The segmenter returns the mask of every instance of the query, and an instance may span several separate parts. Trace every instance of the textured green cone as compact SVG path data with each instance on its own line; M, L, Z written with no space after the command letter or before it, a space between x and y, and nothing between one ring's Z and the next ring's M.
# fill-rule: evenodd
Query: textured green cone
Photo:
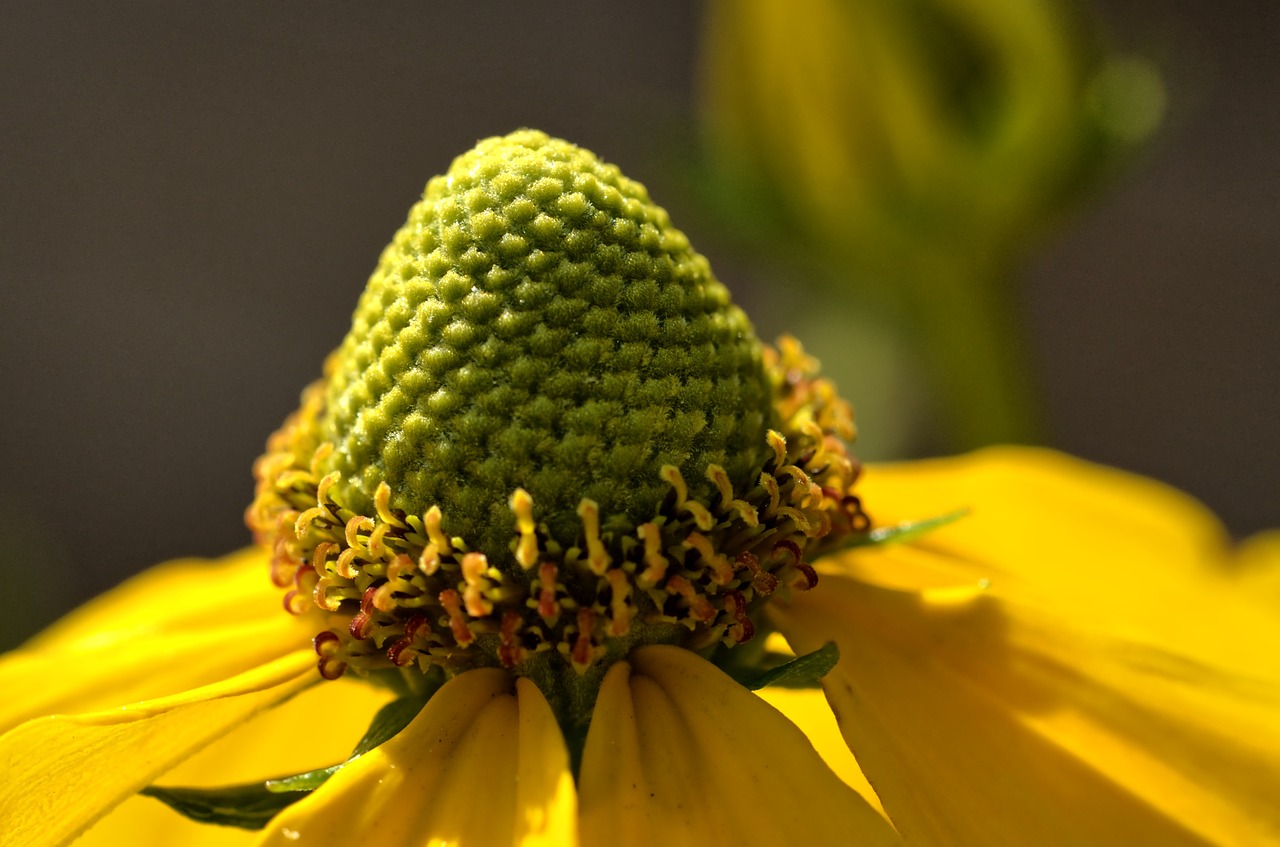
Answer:
M502 563L513 536L509 496L518 486L532 494L537 518L564 547L576 543L582 527L576 509L584 496L599 504L604 532L623 532L651 518L671 487L658 475L663 464L678 466L695 497L708 501L715 490L703 475L709 463L725 467L736 489L751 482L767 457L766 430L775 423L759 345L751 325L663 209L651 203L645 189L583 149L532 130L483 141L433 181L383 255L361 298L329 379L321 436L336 446L321 470L341 472L334 499L367 514L379 482L390 484L394 507L416 515L435 504L443 510L445 530Z

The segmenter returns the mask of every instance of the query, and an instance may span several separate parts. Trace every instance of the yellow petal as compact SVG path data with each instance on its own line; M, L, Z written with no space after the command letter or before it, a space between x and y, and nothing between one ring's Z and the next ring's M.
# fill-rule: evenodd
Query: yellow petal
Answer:
M271 586L267 553L259 548L247 548L216 560L196 559L177 560L154 566L74 610L25 644L25 648L44 649L86 642L99 645L178 631L195 631L217 626L253 623L282 613L282 593Z
M1044 583L1045 593L1087 584L1094 588L1108 586L1109 592L1090 592L1105 600L1125 591L1149 589L1152 571L1116 565L1127 562L1157 563L1161 581L1202 579L1206 563L1226 561L1229 539L1214 515L1192 498L1162 483L1044 449L999 446L952 458L868 467L858 484L859 493L877 525L929 518L968 508L970 514L924 536L913 547L950 553L961 566L970 555L979 567L958 573L962 581L980 577L995 579L1009 572ZM851 556L845 560L861 579L898 587L927 587L910 583L914 571L895 573L904 564L895 560L892 568L879 568L874 557Z
M1167 487L1042 451L994 450L957 460L872 470L864 494L871 511L894 520L925 517L969 505L972 515L909 544L858 552L822 566L818 589L770 612L797 652L807 652L835 638L843 660L823 684L846 738L903 837L923 843L1047 843L1256 843L1280 835L1280 812L1274 802L1280 764L1280 618L1242 592L1225 567L1223 532L1202 507Z
M1144 643L1158 644L1171 653L1245 675L1280 673L1280 653L1265 636L1275 620L1261 604L1248 602L1228 566L1232 556L1226 534L1211 513L1193 499L1163 484L1046 450L995 447L958 458L871 468L860 489L877 523L919 519L968 507L970 514L907 545L858 552L818 563L820 572L839 573L886 587L925 589L958 588L957 599L979 588L1073 622L1088 621L1093 629Z
M251 716L300 691L316 680L314 656L310 651L301 651L229 680L186 693L101 712L71 716L52 716L29 721L0 737L0 830L13 847L65 844L116 805L183 759Z
M1270 530L1246 539L1238 550L1234 574L1239 580L1241 590L1255 595L1262 603L1267 604L1280 616L1280 530Z
M15 694L0 699L0 733L28 720L48 714L81 712L170 695L225 679L307 646L314 624L308 627L281 610L272 619L261 623L171 633L100 645L83 642L51 649L21 649L0 658L0 689Z
M0 700L0 733L39 715L87 711L169 695L216 682L271 661L304 646L320 627L314 619L291 616L281 608L280 593L269 584L265 554L249 549L217 561L187 560L158 565L76 610L19 649L0 657L0 690L18 693Z
M392 697L390 690L346 677L316 685L276 707L263 712L184 761L156 781L164 785L214 787L297 773L331 765L348 757L377 710ZM129 798L75 842L76 847L173 847L215 847L252 844L260 834L232 827L199 824L180 815L155 799L137 796Z
M577 792L569 766L568 753L561 730L548 704L534 684L527 679L521 679L516 683L520 710L519 743L517 769L516 836L511 843L525 847L570 847L577 843Z
M693 653L675 647L651 646L634 651L628 662L619 662L608 670L595 707L581 767L581 822L583 843L618 845L769 845L784 844L827 845L896 844L899 839L886 822L824 764L800 731L775 710Z
M183 817L155 799L135 795L128 798L74 842L74 847L200 847L250 847L258 836L258 832L232 827L201 824Z
M825 696L820 689L799 689L768 687L755 693L801 729L824 761L843 782L857 792L870 805L883 815L883 806L842 736L838 725Z
M512 694L512 677L496 668L463 672L437 692L414 721L393 739L347 766L314 793L275 818L264 833L260 844L348 845L354 843L375 843L389 847L456 844L495 845L574 845L575 798L565 745L548 704L533 684L521 679Z

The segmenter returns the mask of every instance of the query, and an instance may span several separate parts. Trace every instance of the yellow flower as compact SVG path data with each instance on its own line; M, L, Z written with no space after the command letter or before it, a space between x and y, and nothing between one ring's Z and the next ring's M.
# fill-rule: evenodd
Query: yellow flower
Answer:
M83 607L0 662L0 828L6 845L107 844L669 844L1253 844L1279 835L1280 689L1275 608L1240 589L1266 586L1280 562L1271 536L1246 546L1237 575L1221 528L1199 505L1163 486L1044 451L1012 448L860 472L842 443L853 435L847 410L796 344L764 351L701 259L636 185L586 152L534 132L487 140L432 184L376 270L346 341L257 465L258 494L247 516L261 546L218 560L163 564ZM197 819L263 826L261 831L197 825L137 792L144 790Z
M763 701L688 651L652 646L615 666L602 689L575 792L559 732L539 696L499 671L468 671L440 691L403 735L352 765L272 823L265 836L287 844L290 832L304 833L305 842L415 844L457 836L472 844L539 843L613 843L854 843L893 840L834 778L805 740L766 701L796 721L839 775L884 810L907 844L1261 844L1280 834L1274 794L1280 769L1280 626L1273 602L1256 602L1237 581L1280 572L1280 548L1266 535L1233 554L1213 517L1191 499L1153 482L1044 451L1007 447L948 460L870 467L859 487L888 519L910 519L970 506L971 516L902 545L857 551L819 564L821 587L774 615L781 630L800 652L834 638L843 658L823 683L840 731L818 692L765 688ZM317 684L306 630L278 610L277 595L262 588L267 556L255 549L214 562L186 561L160 565L79 610L1 662L0 820L13 845L61 844L123 802L85 837L84 844L251 843L257 833L192 824L147 798L125 799L149 782L225 784L326 765L343 758L387 692L345 679ZM1249 573L1225 569L1233 556L1251 563Z

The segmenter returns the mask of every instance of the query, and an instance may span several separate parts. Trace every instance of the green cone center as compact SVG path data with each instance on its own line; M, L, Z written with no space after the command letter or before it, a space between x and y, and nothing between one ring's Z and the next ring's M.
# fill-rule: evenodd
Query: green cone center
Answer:
M735 489L748 485L767 459L766 432L776 424L754 330L698 253L641 186L585 150L534 131L485 140L430 183L377 265L329 377L320 435L335 448L318 470L340 472L333 500L367 514L380 482L391 486L393 507L413 516L438 505L446 533L483 552L500 568L512 569L510 496L519 487L531 494L551 539L568 548L580 538L579 504L585 497L599 506L602 533L625 534L651 518L669 489L659 473L665 465L680 469L695 499L706 500L716 492L704 473L709 464L723 467Z

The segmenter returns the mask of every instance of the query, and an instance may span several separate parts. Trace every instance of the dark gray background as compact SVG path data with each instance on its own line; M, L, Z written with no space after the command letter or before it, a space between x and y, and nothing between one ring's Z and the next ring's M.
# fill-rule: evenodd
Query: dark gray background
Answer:
M300 1L200 3L7 2L0 13L0 399L0 552L3 644L15 642L72 604L155 561L185 554L219 554L247 541L240 515L251 494L250 464L343 333L355 299L382 246L430 176L481 137L532 124L590 147L645 183L718 267L742 265L718 254L665 163L666 141L690 120L700 8L683 2L519 4ZM1080 455L1159 477L1202 497L1238 535L1280 522L1280 341L1280 156L1276 5L1272 0L1113 2L1106 9L1128 41L1163 54L1172 106L1166 130L1137 168L1040 255L1027 279L1025 317L1044 379L1054 444ZM783 329L756 315L764 336Z

